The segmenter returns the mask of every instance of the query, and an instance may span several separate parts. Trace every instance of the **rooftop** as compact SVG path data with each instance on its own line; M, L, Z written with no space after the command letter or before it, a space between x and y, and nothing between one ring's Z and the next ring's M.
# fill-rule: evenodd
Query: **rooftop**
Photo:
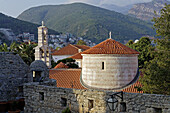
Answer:
M76 54L68 58L77 59L82 59L82 55L81 54L82 52L78 53L76 53Z
M51 54L54 55L73 55L77 53L79 53L79 49L83 50L83 51L88 49L91 47L84 45L76 45L68 44L68 45L64 47L59 50L54 52L54 53Z
M52 69L51 71L50 69L49 76L52 80L53 79L57 80L57 87L69 88L80 89L86 89L81 85L80 80L81 69Z
M61 62L55 66L54 69L61 68L70 68L62 62Z
M124 45L119 42L116 41L112 39L108 39L91 48L81 53L84 54L138 54L140 53Z

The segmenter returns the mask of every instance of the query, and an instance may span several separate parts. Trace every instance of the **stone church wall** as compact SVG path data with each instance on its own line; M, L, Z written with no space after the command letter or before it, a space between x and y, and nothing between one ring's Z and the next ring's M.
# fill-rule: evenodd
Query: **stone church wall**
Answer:
M38 113L60 113L67 107L69 107L73 113L78 113L76 112L85 113L110 113L109 110L106 100L108 99L110 94L113 94L113 92L105 92L93 90L79 90L75 89L59 88L51 86L40 85L31 83L27 83L24 87L25 107L25 113L31 113L29 112ZM126 112L123 113L169 113L170 111L170 96L161 95L143 94L128 93L124 93L123 96L124 101L126 104ZM117 109L118 113L119 109Z

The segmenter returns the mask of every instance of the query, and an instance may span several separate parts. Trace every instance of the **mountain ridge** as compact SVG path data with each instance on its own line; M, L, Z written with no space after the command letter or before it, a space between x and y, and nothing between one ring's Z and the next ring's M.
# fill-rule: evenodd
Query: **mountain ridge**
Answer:
M139 38L140 37L144 35L153 35L156 33L151 29L152 25L151 23L147 23L129 16L126 16L122 14L112 11L98 7L82 3L72 3L74 4L53 5L49 5L34 7L27 10L20 14L17 18L23 20L35 23L39 23L43 20L49 28L59 31L72 33L73 35L80 36L87 38L93 41L97 40L97 42L103 41L107 37L109 32L112 31L113 35L114 38L120 41Z
M133 5L133 9L132 7L128 12L128 14L139 19L146 21L151 21L151 20L155 15L156 17L154 10L155 11L156 11L158 15L157 16L160 16L160 11L165 5L165 3L170 4L170 1L164 0L153 0L150 2L144 3L140 3Z
M0 12L0 28L5 28L12 29L12 31L13 31L15 35L22 34L24 32L28 32L35 35L36 41L37 39L38 32L37 27L41 26L40 25L31 23L29 22L17 19L10 16L8 16ZM49 33L56 34L58 34L58 32L53 30L49 29Z

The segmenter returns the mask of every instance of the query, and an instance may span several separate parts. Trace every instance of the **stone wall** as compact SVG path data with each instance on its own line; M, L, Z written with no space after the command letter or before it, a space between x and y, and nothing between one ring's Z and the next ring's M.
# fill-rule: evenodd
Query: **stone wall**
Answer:
M105 113L106 109L105 97L105 93L91 90L75 90L64 88L60 88L49 86L40 85L35 83L29 83L24 86L24 90L25 102L26 103L25 108L25 113L32 113L30 112L37 113L60 113L67 107L68 107L74 112L88 112L88 111L100 113ZM90 105L88 104L93 104L91 110L89 107Z
M130 113L170 113L170 96L161 95L153 94L140 94L136 93L136 94L131 93L127 93L124 95L124 99L127 105L127 112Z
M6 101L18 99L23 97L23 90L22 86L24 82L25 83L32 81L32 76L29 69L29 66L24 63L24 62L19 55L13 53L7 52L0 52L0 101Z
M33 112L34 113L60 113L67 107L69 107L73 113L78 113L76 112L84 113L88 113L86 112L93 113L110 113L108 106L109 105L105 102L111 97L109 96L115 92L106 92L94 90L79 90L75 89L59 88L51 86L36 84L38 83L26 83L24 87L24 91L25 103L26 103L24 112L27 113ZM126 104L126 113L169 113L170 111L170 96L160 95L156 95L128 93L124 93L123 96L123 100ZM120 108L120 102L119 100L118 107L116 110L118 112L120 111L119 106Z

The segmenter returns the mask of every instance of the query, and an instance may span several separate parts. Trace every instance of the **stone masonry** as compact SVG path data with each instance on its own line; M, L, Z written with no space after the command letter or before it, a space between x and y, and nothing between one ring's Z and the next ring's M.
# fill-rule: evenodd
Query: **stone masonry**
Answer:
M4 52L0 52L0 101L5 101L14 100L19 98L23 98L23 83L27 83L31 81L32 81L32 76L30 72L29 66L25 64L23 60L22 60L20 56L13 53Z
M25 104L25 113L31 113L29 112L36 113L60 113L67 107L69 107L73 113L78 113L76 112L83 113L110 113L106 100L108 100L110 94L113 94L113 92L106 92L94 90L83 90L71 89L54 87L54 86L41 85L38 83L26 83L24 87L24 93L26 106ZM128 93L124 93L123 96L123 100L126 104L126 112L123 113L169 113L170 111L170 96L151 94L144 94ZM116 113L119 113L119 109L116 109Z

